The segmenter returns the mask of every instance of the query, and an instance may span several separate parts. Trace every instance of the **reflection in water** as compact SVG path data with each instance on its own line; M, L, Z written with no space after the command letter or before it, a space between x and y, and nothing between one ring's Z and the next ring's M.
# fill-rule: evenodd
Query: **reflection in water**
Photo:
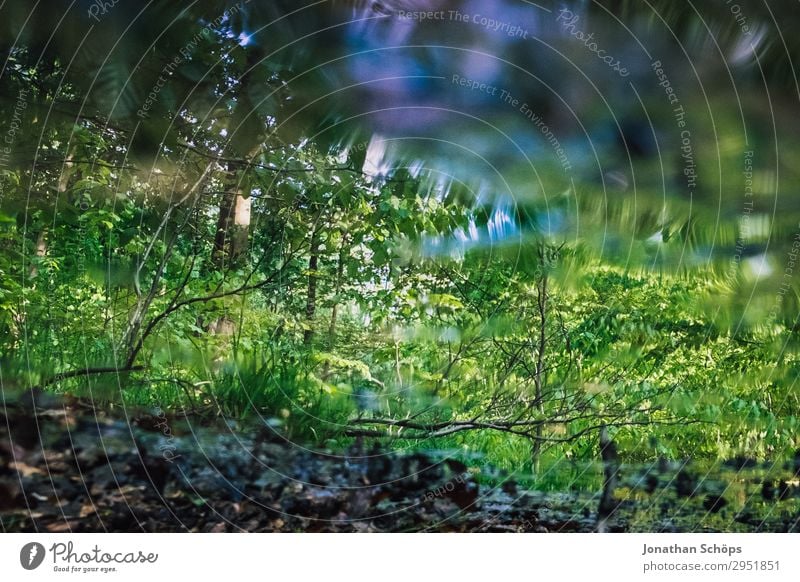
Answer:
M413 161L413 175L428 176L441 199L454 184L483 184L474 194L475 215L470 225L423 237L421 253L428 256L460 257L471 249L543 236L559 240L585 240L597 256L629 266L633 256L642 267L678 272L697 268L724 276L737 254L737 242L747 237L741 218L758 214L773 217L768 235L755 242L764 261L736 261L742 270L737 294L776 293L800 218L800 205L790 191L792 171L778 172L781 163L799 157L794 118L784 104L795 88L785 49L766 42L775 26L770 12L756 2L741 2L735 15L727 5L695 7L699 13L656 2L655 11L626 3L546 2L426 0L354 2L329 14L338 27L325 48L328 65L324 66L326 111L336 110L356 133L381 133L370 144L364 171L383 176L393 164ZM607 62L609 56L629 73L624 77Z
M530 230L516 220L515 204L513 199L506 197L498 197L489 208L489 215L484 225L479 226L476 217L469 218L467 228L459 227L451 233L441 233L434 235L424 236L421 243L423 257L449 257L455 259L462 259L469 250L480 248L488 248L511 241L518 240Z

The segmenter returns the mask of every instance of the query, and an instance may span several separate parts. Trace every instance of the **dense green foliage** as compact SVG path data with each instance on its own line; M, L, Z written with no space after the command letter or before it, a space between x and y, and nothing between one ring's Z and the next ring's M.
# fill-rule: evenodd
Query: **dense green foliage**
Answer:
M631 197L607 201L597 182L567 183L545 164L539 179L553 181L563 194L543 201L512 192L519 205L503 207L503 199L477 196L472 182L443 177L416 159L381 157L381 137L351 129L315 131L296 120L318 114L291 66L262 48L241 46L236 13L207 35L143 117L126 100L126 77L114 78L114 58L102 67L85 54L76 65L32 45L11 50L3 75L4 111L12 117L16 106L26 133L15 136L13 155L0 171L0 364L4 391L36 387L91 399L98 405L153 407L266 422L289 438L328 447L346 447L355 439L376 438L397 446L456 449L466 457L478 451L502 469L596 458L598 429L608 425L625 459L752 456L775 459L798 446L797 338L794 290L770 318L774 293L756 292L748 264L685 259L686 248L700 255L705 244L737 242L736 218L708 234L717 217L681 198L663 202L652 159L638 191L643 203L631 211ZM141 106L162 67L204 27L198 12L180 13L184 27L154 42L144 73L129 80ZM586 238L573 238L542 225L560 211L586 226ZM629 249L611 234L612 251L594 244L605 231L634 225ZM741 165L738 132L731 130L734 147L722 154L728 167ZM709 155L710 134L697 138L698 158ZM102 72L100 84L87 91L87 77ZM777 217L783 235L792 216ZM121 99L109 106L107 86ZM718 188L735 188L720 174ZM16 105L23 86L25 107ZM143 32L141 46L153 40Z

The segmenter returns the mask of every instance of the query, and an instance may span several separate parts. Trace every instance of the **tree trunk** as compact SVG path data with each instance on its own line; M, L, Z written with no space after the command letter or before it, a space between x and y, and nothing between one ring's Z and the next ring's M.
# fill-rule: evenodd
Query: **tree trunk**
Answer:
M346 241L347 243L346 235L342 232L342 242L339 251L335 284L334 294L334 303L331 310L331 316L328 334L329 340L329 351L334 351L336 340L336 328L339 303L339 297L343 281Z
M603 489L600 502L598 509L598 516L597 531L602 533L607 531L607 522L613 515L617 507L617 504L614 498L614 491L616 487L619 468L619 461L616 446L608 434L607 428L603 426L600 433L600 451L604 469L604 480Z
M59 177L57 185L57 191L59 198L67 192L71 178L75 172L73 161L74 146L67 154L62 171ZM38 259L44 258L47 254L47 228L43 227L38 234L35 251L35 257ZM38 267L35 261L31 263L29 270L29 278L35 278L38 274Z
M304 343L309 346L313 340L314 332L314 321L316 313L317 288L319 252L319 247L320 243L319 236L319 229L314 225L311 235L310 252L308 271L308 283L306 307L306 316L307 328L304 333Z
M47 230L44 226L38 235L34 255L38 259L44 258L47 254ZM30 278L36 278L38 274L38 269L37 260L31 261L28 274Z
M546 267L544 263L544 251L541 251L543 273L538 286L537 304L539 319L538 341L534 379L535 389L535 405L541 417L544 413L544 387L546 383L545 361L546 339L548 287L548 277ZM533 471L538 474L540 470L540 461L543 432L543 424L537 424L532 452L532 459Z
M219 208L219 214L214 244L213 259L214 263L217 268L234 265L247 249L249 227L251 219L251 200L235 182L237 179L234 171L229 166L230 179L232 183L228 189L223 193Z

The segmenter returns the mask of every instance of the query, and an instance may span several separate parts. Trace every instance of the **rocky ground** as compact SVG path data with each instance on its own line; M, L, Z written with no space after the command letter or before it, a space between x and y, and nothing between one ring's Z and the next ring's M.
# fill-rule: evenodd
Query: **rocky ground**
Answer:
M78 402L54 401L38 396L9 403L0 412L0 524L4 531L79 532L186 532L387 532L410 531L500 532L590 532L597 527L598 492L546 493L526 490L509 480L495 480L490 484L461 462L434 454L385 452L376 447L342 453L305 449L285 440L269 426L249 431L223 423L203 427L152 412L133 415L100 413ZM616 497L620 504L610 522L610 531L799 531L798 457L793 464L765 466L745 458L731 461L712 478L692 466L657 463L647 467L623 467Z

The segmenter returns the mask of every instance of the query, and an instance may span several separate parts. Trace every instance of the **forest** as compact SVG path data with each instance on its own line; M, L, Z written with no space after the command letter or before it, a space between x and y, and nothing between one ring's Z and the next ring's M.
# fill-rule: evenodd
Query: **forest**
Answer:
M800 531L800 390L800 237L798 76L800 11L787 0L693 5L668 0L568 2L437 0L102 2L0 3L0 393L0 521L3 531Z

